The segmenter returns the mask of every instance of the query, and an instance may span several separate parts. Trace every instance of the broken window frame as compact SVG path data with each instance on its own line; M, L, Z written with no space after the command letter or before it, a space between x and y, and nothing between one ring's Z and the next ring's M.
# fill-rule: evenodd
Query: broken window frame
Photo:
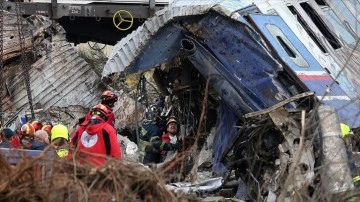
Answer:
M342 48L342 45L338 39L337 35L333 33L329 27L325 23L316 10L310 3L306 2L303 2L299 3L300 6L307 15L307 16L326 40L334 50L336 50Z
M350 29L352 28L348 26L346 27L341 21L333 10L329 7L325 8L322 8L323 11L327 20L331 23L338 32L338 33L346 44L350 45L351 44L355 44L356 42L356 40L351 32L348 31L347 27L351 28Z
M281 28L274 24L267 23L265 26L268 30L271 35L277 40L280 45L288 55L291 60L298 66L302 68L308 68L309 66L308 62L305 59L301 54L291 42L286 35L281 29Z
M287 5L287 7L292 14L293 14L295 18L298 22L313 40L314 42L323 53L328 53L328 51L323 43L319 40L314 32L310 27L302 16L299 12L295 5Z
M314 4L320 7L320 8L325 15L325 19L329 21L329 22L332 26L336 27L335 29L340 37L341 37L346 44L350 45L354 45L359 36L356 32L360 33L360 25L356 20L355 18L350 12L351 9L348 7L346 8L344 4L346 4L345 1L349 3L348 0L341 0L345 2L344 3L340 0L335 2L331 1L328 3L324 1L326 0L316 0ZM338 2L341 4L343 9L337 9L340 6L334 6ZM323 3L318 2L318 1L322 1ZM359 10L360 8L360 3L359 5ZM356 1L359 2L359 0ZM349 22L350 20L351 24ZM352 0L355 1L357 0Z

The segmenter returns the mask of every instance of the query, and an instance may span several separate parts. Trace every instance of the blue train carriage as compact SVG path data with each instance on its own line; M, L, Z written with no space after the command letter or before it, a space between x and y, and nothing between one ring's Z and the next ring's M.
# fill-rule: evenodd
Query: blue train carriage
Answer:
M336 1L314 0L307 1L268 1L256 4L256 8L263 14L249 14L249 20L268 42L277 56L278 60L282 61L287 70L299 80L304 83L309 90L313 91L321 102L336 108L341 122L347 123L353 128L358 128L360 125L359 113L360 109L359 99L360 95L360 80L359 82L360 71L358 68L360 62L358 45L359 29L360 25L356 18L355 7L360 5L358 1L351 1L340 0Z

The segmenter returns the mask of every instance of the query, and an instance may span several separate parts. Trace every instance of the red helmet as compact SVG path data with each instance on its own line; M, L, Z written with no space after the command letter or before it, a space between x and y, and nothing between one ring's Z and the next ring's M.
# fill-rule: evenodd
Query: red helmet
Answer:
M41 123L38 121L35 120L31 122L31 124L35 129L35 131L41 130L42 128L42 123Z
M97 115L104 119L106 121L108 118L109 114L111 114L112 113L110 109L108 109L105 105L101 104L98 104L94 106L91 110L91 114L92 116Z
M35 129L32 124L28 123L27 123L23 125L22 125L20 129L20 135L29 136L33 136L35 132Z
M45 126L44 124L41 130L44 130L45 131L50 135L52 127L51 125L47 124Z
M118 99L117 95L113 93L113 92L109 90L105 90L102 94L101 96L101 100L104 101L111 101L116 102Z

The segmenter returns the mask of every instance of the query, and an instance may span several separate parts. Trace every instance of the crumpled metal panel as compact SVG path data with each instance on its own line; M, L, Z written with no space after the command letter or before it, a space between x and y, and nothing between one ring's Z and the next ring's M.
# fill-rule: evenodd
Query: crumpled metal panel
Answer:
M84 107L90 107L96 104L99 100L103 87L99 85L100 81L100 77L92 70L85 60L76 53L73 46L65 40L65 31L57 24L53 27L56 31L52 36L51 40L42 38L45 34L44 31L50 28L51 22L48 18L41 16L32 16L27 19L29 22L27 27L23 27L25 32L29 32L38 33L40 39L35 46L35 53L43 56L32 64L29 72L31 93L34 106L47 110L52 106L65 107L72 105L80 105ZM17 61L7 64L7 74L6 85L9 95L7 96L9 101L4 109L18 109L24 106L26 111L29 107L28 99L20 65ZM19 51L19 46L13 46ZM15 64L20 68L14 68Z
M144 48L138 59L134 61L132 65L128 67L127 73L132 73L141 72L145 69L149 69L159 65L165 61L172 59L179 51L181 47L180 44L181 39L184 38L184 34L182 33L180 28L171 24L164 27L160 30L158 32L152 39Z
M106 77L114 73L118 73L123 71L134 63L135 60L139 57L143 50L150 46L148 43L157 32L168 23L174 19L189 16L199 15L207 13L211 8L215 7L217 11L226 14L230 14L239 9L251 3L246 1L245 2L232 0L197 0L193 1L189 0L179 0L172 3L166 8L155 13L154 16L146 21L134 31L115 45L103 70L102 77ZM141 69L142 71L146 71L148 69Z
M286 89L276 78L277 72L281 67L262 46L257 40L253 39L249 33L246 25L239 22L235 22L214 12L209 14L195 24L191 25L197 34L198 33L212 53L226 68L222 71L224 76L240 93L249 104L257 106L257 110L263 109L271 106L287 98L291 97ZM217 68L221 71L221 66Z

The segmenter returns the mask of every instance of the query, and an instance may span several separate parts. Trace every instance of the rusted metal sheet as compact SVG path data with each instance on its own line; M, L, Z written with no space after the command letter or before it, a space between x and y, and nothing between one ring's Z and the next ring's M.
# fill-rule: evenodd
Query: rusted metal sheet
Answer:
M104 88L100 83L100 78L79 55L71 44L66 41L65 32L62 27L43 16L32 16L23 20L26 45L26 52L32 51L33 54L28 54L28 65L31 65L30 72L30 86L33 103L36 107L46 110L52 106L65 107L71 105L80 105L84 107L90 107L94 105L99 101L99 97ZM4 52L8 61L5 66L5 73L7 94L1 96L5 103L3 107L4 111L14 111L22 107L27 110L29 106L24 81L23 72L17 59L20 53L20 48L18 40L16 23L13 19L14 15L8 14L5 21L6 23L4 46Z
M6 64L7 59L8 60L20 55L21 53L20 49L18 48L19 46L18 24L17 21L16 14L11 13L4 11L4 17L3 22L4 20L3 37L4 35L3 44L3 59ZM32 35L38 33L37 28L33 27L23 18L20 21L20 22L23 28L23 33L25 41L24 42L24 48L28 51L31 47Z

